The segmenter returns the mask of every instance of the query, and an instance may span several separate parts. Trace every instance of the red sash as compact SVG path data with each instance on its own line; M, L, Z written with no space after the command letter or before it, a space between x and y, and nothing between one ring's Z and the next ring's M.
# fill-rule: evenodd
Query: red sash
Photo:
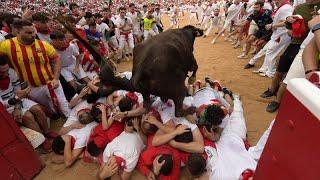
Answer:
M58 114L61 114L59 115L63 114L61 110L59 102L56 94L53 88L50 83L48 84L47 85L49 92L54 108Z

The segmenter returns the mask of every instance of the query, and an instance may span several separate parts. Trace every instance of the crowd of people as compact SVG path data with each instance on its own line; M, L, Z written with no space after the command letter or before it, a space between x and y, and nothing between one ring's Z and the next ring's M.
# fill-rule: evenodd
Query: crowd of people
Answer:
M319 12L320 2L316 0L300 0L293 3L287 0L263 1L259 0L207 1L175 3L167 2L161 4L106 2L97 0L58 2L46 0L34 1L4 1L0 7L0 101L18 124L42 135L44 140L40 147L45 154L53 151L52 162L70 167L81 157L83 161L100 164L97 174L97 179L115 178L130 179L134 168L149 179L179 179L181 166L185 166L191 176L196 179L247 179L252 177L273 124L273 121L255 146L250 147L246 138L247 130L240 96L208 77L190 86L186 84L188 95L184 100L184 108L195 107L196 113L183 117L175 117L174 103L170 99L165 102L160 97L152 96L152 105L150 109L143 106L143 98L140 93L120 90L110 93L107 88L110 84L100 81L99 74L102 62L96 62L92 54L61 22L62 21L108 60L117 63L130 60L135 46L157 35L165 30L179 28L179 17L189 15L189 23L202 28L205 32L203 37L215 36L212 43L218 46L219 36L223 36L236 48L243 46L243 53L237 57L242 60L254 55L244 68L249 70L264 55L264 62L261 68L253 71L263 77L272 78L272 85L260 96L266 98L276 95L278 99L268 104L267 111L272 112L277 110L288 81L293 78L308 78L312 72L318 71L320 40L320 19ZM58 133L49 130L49 121L58 118L67 119ZM131 80L132 72L117 72L117 76ZM164 14L168 15L171 25L165 28L161 20ZM254 50L250 52L252 45Z

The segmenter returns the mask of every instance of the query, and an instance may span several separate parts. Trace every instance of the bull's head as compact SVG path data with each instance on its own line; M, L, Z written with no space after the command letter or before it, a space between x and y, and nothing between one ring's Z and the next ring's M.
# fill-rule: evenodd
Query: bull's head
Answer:
M195 41L193 40L197 37L203 36L203 30L199 28L195 27L191 25L188 25L184 27L183 26L182 31L185 32L187 34L188 38L192 40L193 43Z

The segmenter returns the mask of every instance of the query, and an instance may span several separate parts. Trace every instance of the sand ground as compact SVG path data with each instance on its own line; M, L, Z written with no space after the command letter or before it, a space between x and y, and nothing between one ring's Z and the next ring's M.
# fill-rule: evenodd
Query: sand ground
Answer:
M271 82L271 79L263 77L253 74L251 69L247 70L242 69L249 60L240 60L236 58L241 53L241 49L234 49L230 43L231 42L225 42L221 37L214 46L210 43L214 35L213 33L206 38L201 37L196 39L194 47L194 53L198 63L199 69L198 68L197 78L203 81L204 77L208 75L214 79L220 80L223 86L230 88L234 92L240 94L242 99L247 126L249 143L254 144L256 143L275 115L267 112L265 110L267 103L271 101L271 99L263 99L258 96L267 89ZM98 169L98 165L85 163L81 160L77 161L72 167L67 169L62 165L53 164L50 159L52 153L47 155L41 155L41 159L45 162L46 166L35 179L39 180L42 179L76 180L95 179L95 175ZM118 71L126 71L131 69L132 62L126 62L119 64ZM145 179L136 170L131 178L134 180ZM52 129L58 129L63 123L61 119L60 121L52 123ZM180 18L181 25L186 25L189 17L185 16ZM186 170L182 171L181 179L189 179ZM257 64L255 69L261 66L263 59L257 63ZM164 17L164 24L168 26L168 18Z

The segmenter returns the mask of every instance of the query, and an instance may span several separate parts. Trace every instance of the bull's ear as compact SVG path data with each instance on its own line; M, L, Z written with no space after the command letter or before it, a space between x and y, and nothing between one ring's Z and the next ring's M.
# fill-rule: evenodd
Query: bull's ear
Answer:
M196 30L196 37L204 36L203 35L203 30L202 30L198 28Z

